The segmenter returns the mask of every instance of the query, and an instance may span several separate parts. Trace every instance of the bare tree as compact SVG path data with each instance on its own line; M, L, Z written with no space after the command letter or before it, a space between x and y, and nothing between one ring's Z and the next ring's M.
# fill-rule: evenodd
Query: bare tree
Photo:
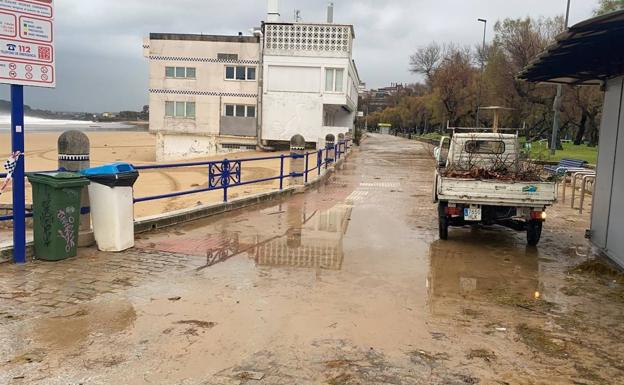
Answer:
M433 77L435 71L439 66L443 57L443 48L435 42L433 42L426 46L419 48L414 54L410 56L410 72L422 74L426 77L428 84L431 84Z

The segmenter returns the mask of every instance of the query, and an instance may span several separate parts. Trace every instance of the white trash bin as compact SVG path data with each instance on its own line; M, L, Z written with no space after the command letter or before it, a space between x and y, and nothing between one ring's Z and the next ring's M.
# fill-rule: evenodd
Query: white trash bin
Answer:
M88 189L89 193L90 209L94 236L99 250L104 251L119 252L134 247L134 216L133 187L139 173L130 165L126 163L114 163L112 164L86 169L81 171L91 182Z

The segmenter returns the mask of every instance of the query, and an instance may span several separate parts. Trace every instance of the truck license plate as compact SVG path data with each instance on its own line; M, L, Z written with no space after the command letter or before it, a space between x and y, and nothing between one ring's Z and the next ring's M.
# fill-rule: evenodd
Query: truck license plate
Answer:
M481 221L482 217L482 215L481 208L465 208L464 211L464 220L469 221Z

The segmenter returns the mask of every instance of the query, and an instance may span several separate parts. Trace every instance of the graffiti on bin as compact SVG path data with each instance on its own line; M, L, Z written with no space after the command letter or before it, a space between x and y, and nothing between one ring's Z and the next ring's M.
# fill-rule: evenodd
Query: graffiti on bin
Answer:
M51 200L50 193L47 193L44 200L42 202L42 209L40 217L42 225L43 235L43 242L46 247L50 246L51 240L51 235L53 223L53 216L51 208Z
M74 222L75 222L73 214L75 213L76 209L73 207L68 207L64 209L66 210L60 209L58 212L57 216L61 224L61 229L58 230L59 235L65 242L65 251L69 253L75 245L74 226Z

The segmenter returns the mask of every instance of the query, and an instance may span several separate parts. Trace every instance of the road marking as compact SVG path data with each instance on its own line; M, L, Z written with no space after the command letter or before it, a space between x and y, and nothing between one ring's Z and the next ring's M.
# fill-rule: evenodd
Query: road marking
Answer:
M361 188L362 187L375 188L396 188L400 187L400 183L394 182L377 182L373 183L360 183Z

